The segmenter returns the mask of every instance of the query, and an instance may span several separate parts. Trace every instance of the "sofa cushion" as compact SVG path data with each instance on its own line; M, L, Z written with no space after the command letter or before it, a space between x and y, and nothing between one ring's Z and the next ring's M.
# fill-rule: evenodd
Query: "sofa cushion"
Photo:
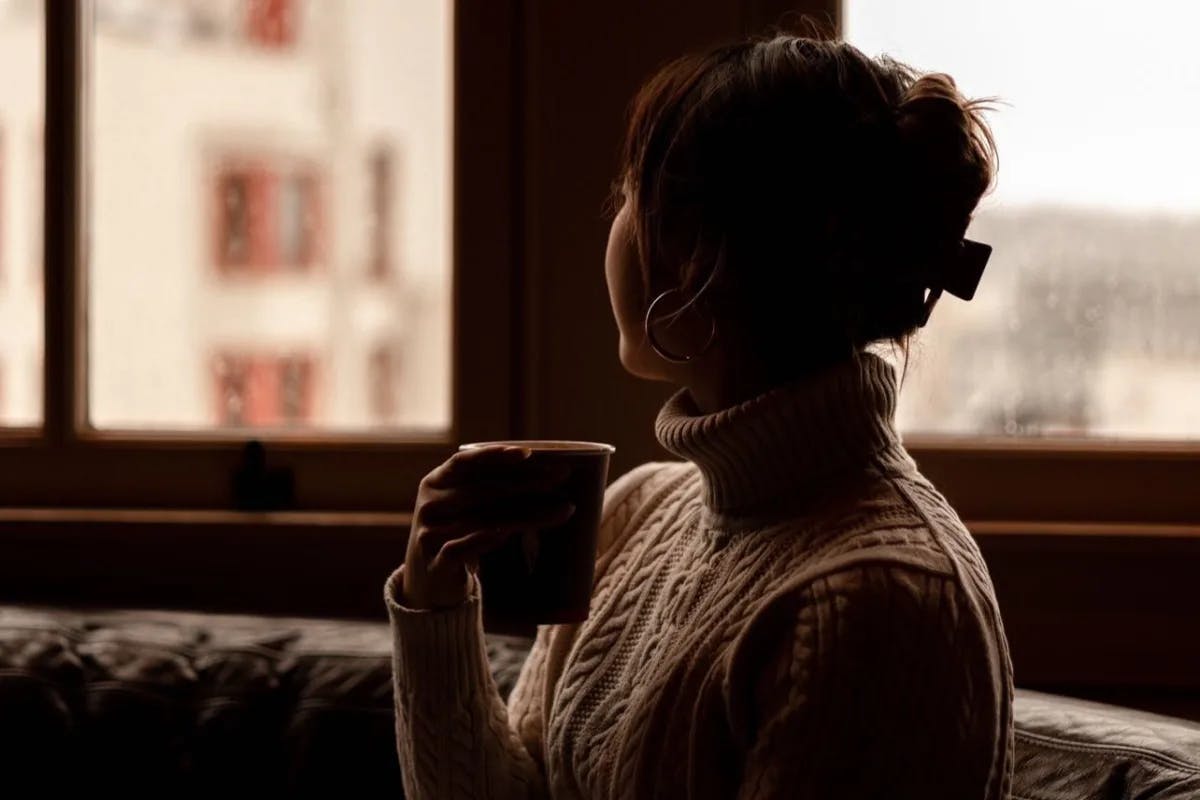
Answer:
M402 797L394 741L389 630L386 623L159 611L85 611L0 606L0 762L0 779L9 790L23 784L66 791L110 788L139 795L204 796L236 786L239 792L262 791L267 796L314 797L385 788ZM499 688L507 696L527 652L528 642L489 636L488 645Z
M1014 699L1015 753L1014 800L1111 800L1153 798L1157 800L1197 800L1200 796L1200 724L1117 706L1018 688Z
M132 796L211 797L216 792L259 793L274 797L352 796L378 789L403 797L393 739L390 636L387 623L160 611L88 611L0 606L0 784L9 796L27 796L16 790L30 785L41 797L110 789ZM1200 724L1103 704L1018 688L1015 699L1016 755L1013 800L1197 800L1200 796ZM488 658L501 695L508 697L529 649L529 640L488 635Z

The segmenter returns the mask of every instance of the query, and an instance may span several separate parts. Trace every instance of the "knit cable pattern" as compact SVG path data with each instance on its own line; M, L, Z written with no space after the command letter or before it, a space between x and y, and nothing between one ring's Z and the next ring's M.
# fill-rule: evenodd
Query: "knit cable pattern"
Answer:
M671 398L655 422L659 441L685 461L648 463L618 478L606 493L590 616L584 623L542 627L506 705L487 669L478 586L462 607L434 612L409 610L397 599L403 567L390 578L384 593L394 632L397 751L411 798L778 798L807 797L1001 800L1009 795L1013 765L1012 666L994 590L979 548L944 497L919 472L893 428L895 381L890 366L870 355L714 414L699 414L685 393Z

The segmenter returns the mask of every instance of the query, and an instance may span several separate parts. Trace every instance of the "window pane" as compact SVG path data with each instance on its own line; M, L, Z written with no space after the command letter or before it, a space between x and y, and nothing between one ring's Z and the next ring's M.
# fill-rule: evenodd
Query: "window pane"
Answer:
M43 330L42 280L43 168L42 145L44 113L44 28L42 3L35 0L9 0L0 3L0 62L5 78L0 84L0 426L35 426L41 423Z
M92 22L89 377L90 420L96 427L129 429L444 430L450 423L451 11L448 0L412 3L385 0L96 0Z
M997 96L1004 102L990 115L1001 161L996 191L983 201L967 236L993 244L994 251L975 300L965 304L950 297L941 300L911 357L899 417L909 431L1022 436L1079 435L1150 438L1200 436L1200 156L1200 64L1193 55L1200 6L1171 0L1149 0L1135 7L1114 2L1043 2L1039 0L844 0L846 38L872 56L885 52L922 70L949 72L968 96Z

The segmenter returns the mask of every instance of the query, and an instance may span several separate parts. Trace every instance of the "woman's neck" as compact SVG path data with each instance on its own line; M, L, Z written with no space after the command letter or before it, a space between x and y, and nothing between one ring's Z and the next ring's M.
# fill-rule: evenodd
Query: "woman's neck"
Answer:
M696 464L704 478L706 505L715 513L740 515L758 513L786 499L804 497L836 476L854 473L874 463L901 464L904 460L900 439L894 428L896 385L894 369L879 356L863 354L797 378L740 402L706 413L689 390L678 390L661 408L655 427L657 439L667 450Z
M771 384L766 380L759 378L732 379L725 376L715 379L699 379L689 383L686 387L700 413L709 414L737 405L763 393L771 388Z

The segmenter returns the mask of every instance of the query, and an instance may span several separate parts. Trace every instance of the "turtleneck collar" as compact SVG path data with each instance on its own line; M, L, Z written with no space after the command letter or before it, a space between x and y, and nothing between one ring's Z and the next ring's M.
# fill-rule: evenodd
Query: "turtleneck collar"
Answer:
M654 425L657 439L667 450L698 465L703 477L705 506L720 515L752 515L794 496L806 495L808 489L849 470L865 468L874 461L907 461L894 422L897 387L894 367L877 355L863 352L856 357L712 414L700 414L688 389L680 389L663 406Z

